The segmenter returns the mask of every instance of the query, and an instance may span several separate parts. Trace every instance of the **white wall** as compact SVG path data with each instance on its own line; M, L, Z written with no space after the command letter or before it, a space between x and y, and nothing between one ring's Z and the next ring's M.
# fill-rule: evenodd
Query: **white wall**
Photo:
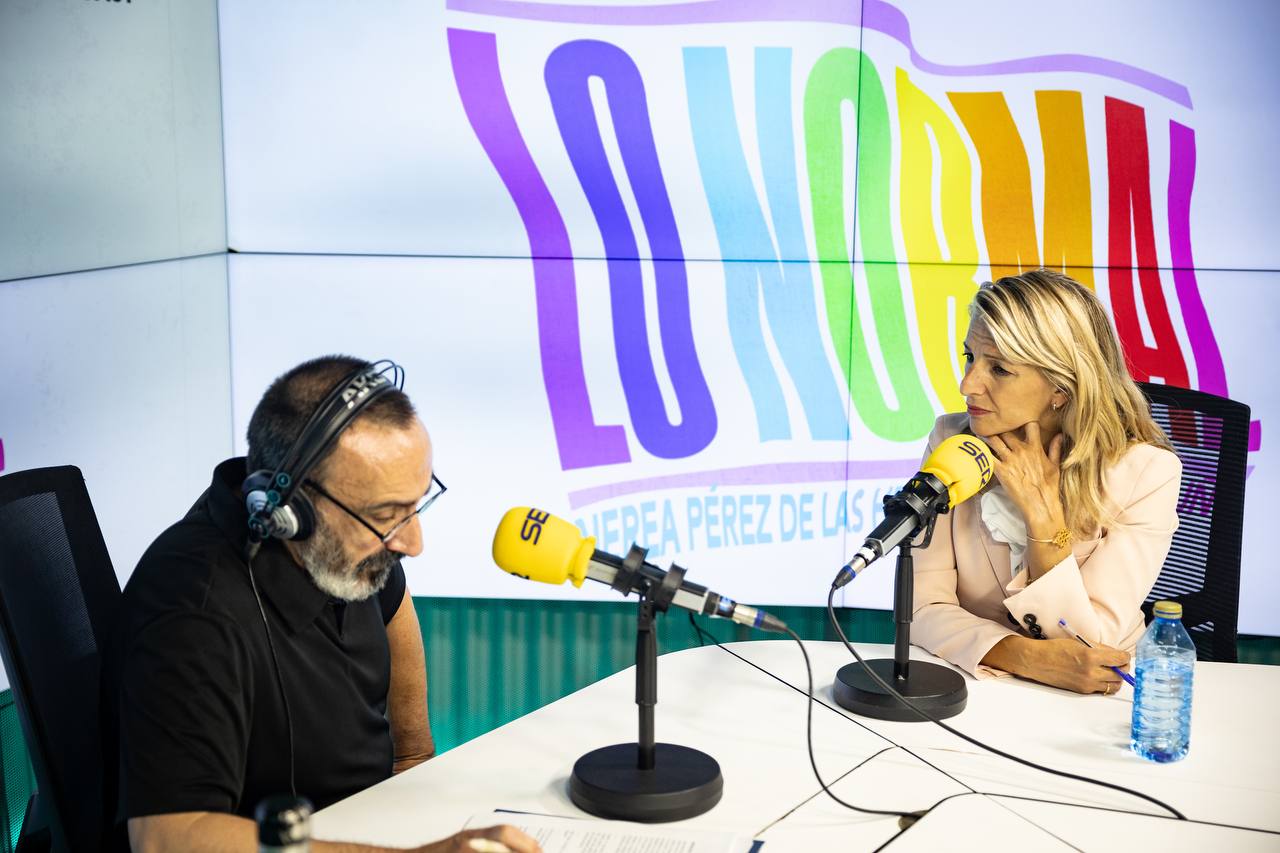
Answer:
M0 234L0 281L225 251L225 231L216 6L215 0L152 0L124 3L77 0L7 0L0 4Z
M123 583L147 545L207 483L211 464L231 453L225 214L216 0L151 0L119 3L82 0L5 0L0 3L0 401L0 471L73 463L82 469L116 570Z

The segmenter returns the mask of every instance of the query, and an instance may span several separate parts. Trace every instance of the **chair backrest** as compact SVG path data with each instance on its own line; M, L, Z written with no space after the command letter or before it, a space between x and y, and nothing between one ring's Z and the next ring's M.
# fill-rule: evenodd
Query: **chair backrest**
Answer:
M80 471L72 466L19 471L0 478L0 655L7 670L36 777L35 812L47 820L53 850L94 851L112 846L117 764L116 714L113 702L103 702L102 664L104 651L109 648L121 591Z
M1250 409L1242 403L1195 390L1139 382L1139 386L1150 402L1153 418L1167 434L1184 466L1178 504L1179 526L1158 579L1143 608L1148 622L1152 619L1152 604L1158 600L1175 600L1183 605L1183 621L1195 642L1200 660L1237 661L1236 643L1240 566Z

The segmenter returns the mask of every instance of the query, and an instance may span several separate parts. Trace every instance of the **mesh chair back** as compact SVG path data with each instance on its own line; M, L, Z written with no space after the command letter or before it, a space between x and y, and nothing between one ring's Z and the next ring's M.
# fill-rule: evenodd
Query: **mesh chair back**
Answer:
M102 701L101 660L110 640L120 589L79 469L70 466L16 472L0 478L0 655L7 670L35 772L37 787L35 811L48 820L53 850L95 851L109 847L114 814L117 745L114 703Z
M1236 641L1241 547L1250 409L1241 403L1199 391L1168 386L1138 383L1150 402L1152 417L1168 435L1184 467L1178 505L1179 526L1158 579L1143 608L1148 622L1152 619L1152 604L1158 600L1175 600L1183 605L1183 622L1195 642L1200 660L1237 661Z

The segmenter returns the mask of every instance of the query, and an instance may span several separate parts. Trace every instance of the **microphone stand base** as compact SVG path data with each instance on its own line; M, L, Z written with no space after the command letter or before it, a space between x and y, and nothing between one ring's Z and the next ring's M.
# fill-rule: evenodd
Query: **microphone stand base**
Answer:
M967 702L967 689L962 675L948 667L924 661L909 662L908 678L901 680L894 677L895 663L894 659L874 659L866 662L882 679L915 704L938 719L952 717L963 711ZM839 668L833 686L834 699L841 707L863 716L891 721L916 722L923 719L888 693L870 677L859 663L852 663Z
M572 802L583 810L600 817L650 823L658 823L690 818L706 812L718 803L723 793L723 780L718 762L703 752L676 744L656 743L654 768L646 770L637 768L639 747L637 743L624 743L604 747L585 754L575 763L568 790Z

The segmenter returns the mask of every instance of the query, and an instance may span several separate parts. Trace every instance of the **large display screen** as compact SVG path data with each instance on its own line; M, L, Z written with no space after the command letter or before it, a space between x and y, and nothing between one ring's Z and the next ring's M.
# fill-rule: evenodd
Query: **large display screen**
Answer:
M1271 363L1280 353L1280 171L1271 167L1280 142L1274 50L1280 15L1267 0L1211 8L1199 2L941 4L922 0L714 0L640 3L398 0L300 5L286 0L222 0L190 4L9 3L0 14L0 280L1 314L0 471L73 462L84 469L117 570L125 577L148 542L195 499L219 458L243 450L247 416L270 380L304 358L335 351L398 359L436 445L436 467L450 492L423 517L428 547L408 568L416 594L519 597L613 596L537 585L499 573L488 556L493 529L507 507L532 503L569 519L615 554L639 541L656 563L685 565L692 580L747 602L821 604L831 576L876 521L881 499L916 470L933 419L963 406L957 387L967 304L981 281L1038 265L1068 269L1108 305L1136 378L1228 395L1253 407L1239 630L1280 634L1265 496L1280 485L1273 438L1280 411ZM886 564L844 589L846 606L888 607L892 572ZM169 262L229 245L232 255Z
M621 553L637 540L660 562L679 561L697 581L756 603L821 603L831 575L875 522L881 498L917 469L924 440L937 414L961 409L959 351L970 298L981 281L1040 265L1067 269L1108 304L1136 378L1205 390L1249 402L1254 416L1240 630L1276 630L1265 602L1278 600L1258 496L1279 481L1260 440L1280 411L1262 354L1276 351L1280 249L1267 236L1277 213L1280 179L1268 166L1280 124L1266 109L1279 88L1267 42L1277 16L1264 2L1213 15L1200 3L1087 4L1083 7L824 0L623 4L450 0L335 6L300 20L292 3L232 2L221 5L228 194L232 343L237 436L265 383L297 360L332 349L401 360L437 445L437 466L451 490L426 521L427 551L409 567L419 593L516 596L564 595L496 573L487 554L493 529L506 507L532 503L573 520L604 549ZM847 589L845 605L887 607L892 573L886 566Z

